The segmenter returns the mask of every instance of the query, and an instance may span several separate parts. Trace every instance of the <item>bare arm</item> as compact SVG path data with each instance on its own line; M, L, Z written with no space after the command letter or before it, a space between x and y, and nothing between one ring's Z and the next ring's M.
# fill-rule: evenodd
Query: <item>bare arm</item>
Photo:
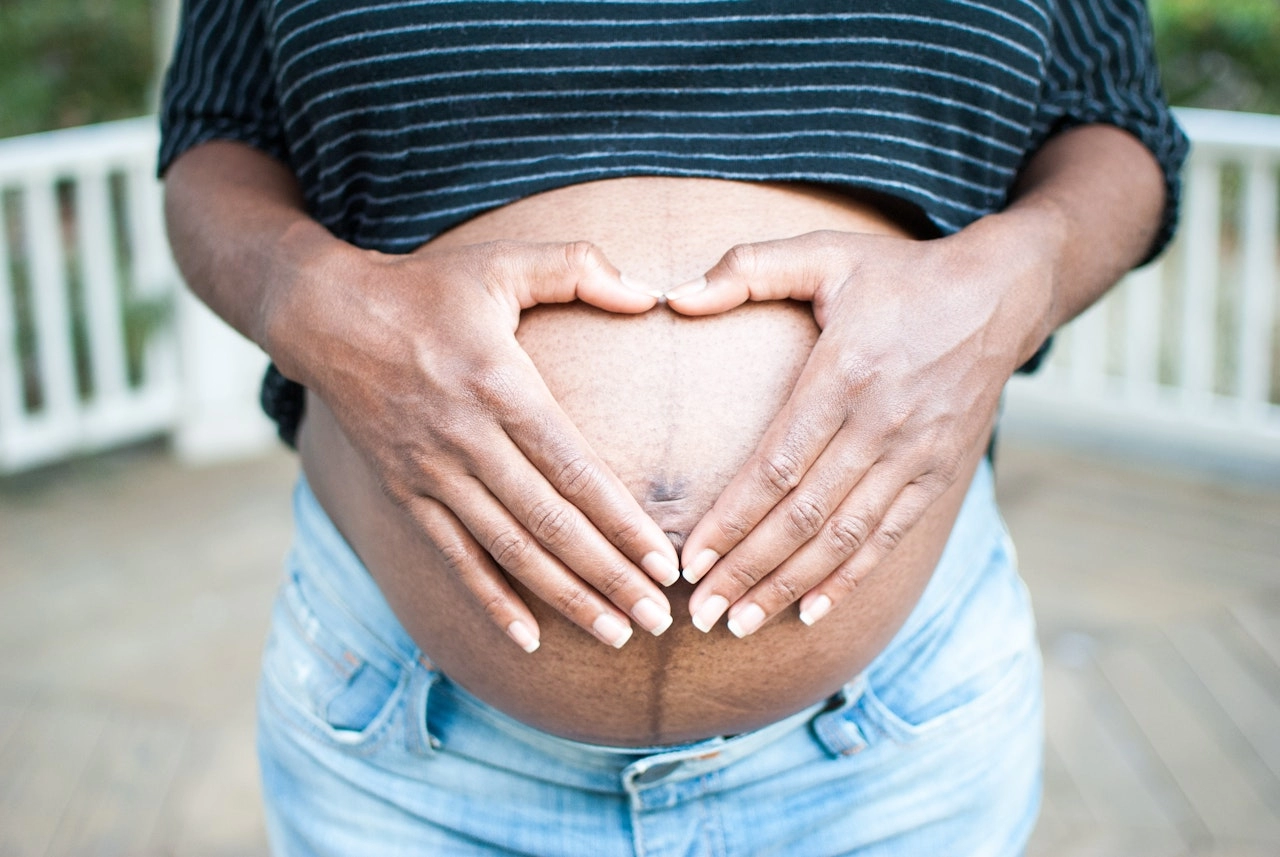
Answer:
M371 461L386 491L440 549L494 621L527 651L537 647L538 624L500 572L498 565L600 640L620 647L632 633L628 615L656 634L670 623L670 604L652 579L668 584L676 578L675 554L667 538L593 452L557 405L514 337L520 311L537 303L581 300L614 312L644 312L655 298L623 286L619 274L592 245L500 243L391 256L359 249L337 239L307 215L296 180L284 165L246 145L214 141L191 149L174 161L166 176L166 214L175 256L193 291L230 324L265 350L285 375L307 385L332 408L350 441Z
M708 628L728 609L730 630L745 636L800 597L802 620L815 622L877 566L957 476L960 463L990 429L1001 390L1015 369L1033 354L1053 330L1085 309L1148 252L1157 230L1165 195L1163 176L1152 154L1132 136L1113 127L1097 125L1073 129L1051 139L1027 164L1009 208L942 239L924 242L829 232L734 248L705 277L668 293L672 308L692 316L723 311L745 300L811 299L822 334L789 401L751 458L691 534L682 550L686 577L701 583L689 603L699 627Z

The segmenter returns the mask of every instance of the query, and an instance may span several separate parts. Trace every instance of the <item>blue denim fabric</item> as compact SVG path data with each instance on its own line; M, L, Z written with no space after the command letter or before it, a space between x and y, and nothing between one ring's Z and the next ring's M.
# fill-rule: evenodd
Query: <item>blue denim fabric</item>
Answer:
M990 469L982 464L933 578L906 624L873 664L832 699L755 732L676 747L610 748L569 741L532 729L487 706L434 669L401 628L363 567L302 481L295 494L297 535L268 641L259 696L259 748L271 841L277 854L397 857L401 855L674 855L911 855L1014 855L1022 853L1039 807L1042 744L1040 663L1029 600L1015 569L1011 546L994 503Z

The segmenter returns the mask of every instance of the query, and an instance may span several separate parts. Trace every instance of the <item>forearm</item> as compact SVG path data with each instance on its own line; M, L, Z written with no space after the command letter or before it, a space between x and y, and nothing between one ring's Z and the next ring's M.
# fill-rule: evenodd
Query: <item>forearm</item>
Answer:
M1053 331L1086 309L1147 255L1158 231L1165 200L1165 182L1155 157L1134 137L1112 126L1095 125L1076 128L1051 138L1028 162L1013 193L1011 204L1003 213L982 219L966 230L999 242L1003 250L1000 256L1039 270L1038 275L1011 281L1025 292L1015 300L1023 307L1010 338L1018 343L1019 362L1027 360Z
M354 249L334 237L306 214L297 182L287 167L270 157L239 143L216 141L196 147L180 156L167 171L165 182L166 221L174 256L191 290L239 332L267 351L289 373L297 368L291 350L279 334L281 313L293 288L304 280L314 285L322 259Z

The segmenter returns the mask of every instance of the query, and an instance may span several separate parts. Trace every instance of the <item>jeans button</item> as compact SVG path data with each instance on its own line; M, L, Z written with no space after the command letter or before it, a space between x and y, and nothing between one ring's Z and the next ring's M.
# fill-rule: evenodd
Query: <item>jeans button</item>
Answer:
M677 761L670 761L657 763L639 772L633 779L633 783L637 785L646 785L654 783L662 779L679 768L681 763Z

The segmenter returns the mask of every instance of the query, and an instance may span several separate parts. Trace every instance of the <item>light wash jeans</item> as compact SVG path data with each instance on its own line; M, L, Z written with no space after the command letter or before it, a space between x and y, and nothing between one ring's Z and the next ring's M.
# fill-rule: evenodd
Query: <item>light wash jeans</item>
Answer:
M702 855L883 855L931 857L1021 854L1033 826L1040 799L1042 724L1040 665L1029 601L993 498L990 469L982 464L933 578L904 627L870 667L830 700L755 732L675 747L620 749L570 742L528 727L487 706L434 670L396 620L366 571L302 481L295 494L297 534L266 650L259 699L259 748L270 835L276 853L291 856L379 857L499 854L668 857Z

